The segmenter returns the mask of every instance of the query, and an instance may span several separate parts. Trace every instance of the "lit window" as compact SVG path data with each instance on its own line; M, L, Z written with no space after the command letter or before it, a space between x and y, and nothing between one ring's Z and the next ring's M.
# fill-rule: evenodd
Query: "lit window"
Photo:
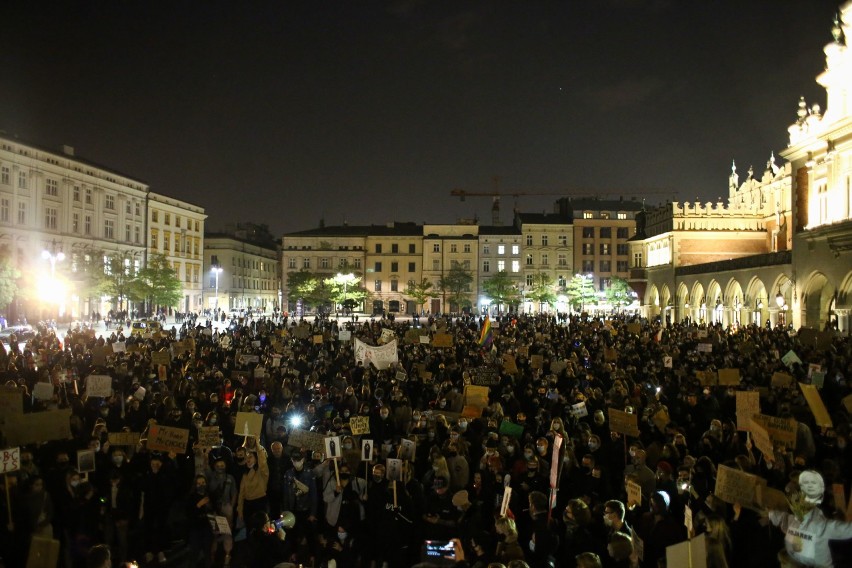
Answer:
M516 273L520 271L520 264L518 260L513 260L512 263L512 273Z
M500 244L499 246L498 244L497 251L498 255L504 255L505 253L505 245Z

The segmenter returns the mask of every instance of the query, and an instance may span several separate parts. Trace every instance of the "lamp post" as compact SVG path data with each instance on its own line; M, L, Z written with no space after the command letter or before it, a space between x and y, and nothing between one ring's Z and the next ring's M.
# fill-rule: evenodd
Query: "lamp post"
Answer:
M341 303L345 312L346 306L346 302L348 290L348 283L354 279L354 274L350 273L345 274L339 273L336 275L336 279L343 284L344 289L342 301ZM339 318L339 311L338 313L338 320Z
M64 303L64 297L58 298L59 287L56 280L55 273L56 263L64 260L65 256L64 252L56 250L58 244L53 240L50 249L43 249L41 254L42 258L49 261L50 265L50 281L49 285L50 295L53 296L50 301L58 301L58 315L62 315Z
M215 266L211 268L211 270L215 276L215 310L218 314L218 305L219 277L220 273L224 270L219 266Z

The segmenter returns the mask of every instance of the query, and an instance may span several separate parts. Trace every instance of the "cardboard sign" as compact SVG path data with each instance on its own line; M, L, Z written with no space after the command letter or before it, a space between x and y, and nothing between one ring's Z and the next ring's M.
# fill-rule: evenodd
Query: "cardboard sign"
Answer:
M350 429L353 435L361 435L370 433L369 420L369 416L352 416L349 420Z
M628 323L626 327L626 331L630 334L639 335L641 331L641 324L637 323L633 322L635 323Z
M19 470L21 462L20 459L20 447L16 447L0 450L0 473L10 473Z
M718 498L730 504L739 503L744 506L754 508L759 508L756 495L756 486L760 484L766 486L766 481L754 475L720 464L717 470L717 475L714 495Z
M239 436L260 438L263 420L263 415L255 412L238 412L235 425L234 434Z
M292 329L292 333L293 331L293 336L297 339L306 339L310 334L310 327L305 325L301 325Z
M314 334L312 338L312 340L313 344L317 345L321 345L323 343L324 339L322 334Z
M748 420L750 428L751 436L754 442L755 447L762 452L766 461L775 461L773 444L767 430L750 418Z
M793 377L789 374L781 372L775 372L771 378L771 386L775 388L784 388L792 386L793 382Z
M698 343L696 348L697 352L702 353L712 353L713 349L713 344L711 343L701 342L703 343Z
M652 418L652 421L660 433L664 433L667 425L671 422L669 413L667 409L663 407L654 414Z
M52 383L46 382L39 382L34 385L33 391L33 395L36 400L52 400L54 392L54 387Z
M832 420L822 400L818 390L814 385L809 385L802 383L798 384L814 416L817 426L827 427L829 428L833 427Z
M718 382L717 374L713 371L695 371L696 378L698 379L701 386L716 386Z
M789 505L786 494L782 491L760 483L756 488L756 493L757 501L761 508L769 510L784 511L788 511Z
M500 515L502 517L506 517L511 498L512 490L511 486L505 486L502 501L501 500Z
M58 564L60 552L60 544L59 540L37 536L33 536L27 560L26 568L56 568Z
M92 472L96 471L95 454L94 450L77 450L77 462L78 460L77 469L79 473L86 473Z
M798 424L796 420L791 418L786 419L760 414L752 415L752 420L765 429L774 443L780 443L789 448L795 448L798 428Z
M544 359L542 355L535 354L530 357L531 367L534 369L542 369L543 365Z
M105 346L96 346L91 350L92 354L92 364L96 366L105 366L107 356L112 354L112 349Z
M618 358L617 350L608 347L604 349L604 360L607 362L616 362Z
M475 407L484 408L488 406L489 398L489 387L485 386L466 385L464 389L464 405L477 406Z
M8 444L15 446L21 446L33 443L38 443L56 440L65 440L71 438L70 421L71 409L60 409L44 412L39 412L20 415L13 420L7 420L4 429Z
M391 481L402 481L402 459L386 459L386 471L387 479Z
M403 338L405 343L410 344L416 344L420 343L420 339L422 331L416 328L412 328L405 331Z
M421 344L425 344L427 345L431 343L431 338L427 335L422 335L420 336L419 337L419 343Z
M483 411L483 407L478 406L474 405L464 405L460 414L460 416L465 418L472 419L481 418Z
M760 402L759 393L755 391L736 391L736 405L737 429L743 431L749 431L750 429L752 416L760 413Z
M111 397L113 393L111 376L107 375L89 375L86 379L86 394L90 397Z
M16 388L4 387L0 387L0 421L7 417L23 415L23 395L22 391Z
M830 331L821 331L809 328L801 328L798 332L797 337L801 344L808 347L811 347L820 352L829 348L833 341L834 334Z
M325 457L329 459L337 459L342 457L342 448L339 436L330 436L324 438L324 447Z
M453 336L448 333L436 333L432 341L432 346L438 348L449 348L453 347Z
M666 566L675 567L707 568L707 555L706 534L702 533L696 537L679 543L666 548Z
M340 330L338 333L338 340L342 342L347 342L351 340L351 331L349 330Z
M108 440L111 446L135 446L139 441L141 434L137 432L108 432Z
M737 368L722 368L718 370L718 384L725 386L735 386L740 384L741 380L740 370Z
M361 449L361 461L371 462L373 458L374 445L372 440L368 439L363 439L361 442L362 446Z
M627 480L627 495L628 505L634 504L637 506L642 506L642 492L641 485L631 480Z
M850 394L842 399L842 403L848 413L852 414L852 394Z
M211 448L220 444L219 427L217 426L202 426L198 432L198 445L203 448Z
M405 382L409 379L408 378L407 374L403 371L397 371L395 375L395 379L400 382Z
M789 350L781 359L782 363L789 368L794 364L802 364L801 360L793 350Z
M673 364L673 358L670 356L664 356L663 359L663 364L664 368L672 368Z
M611 431L635 437L639 436L638 420L636 415L632 414L613 408L608 408L610 428Z
M301 448L311 452L319 452L321 453L325 451L324 436L321 434L301 429L295 429L290 432L287 444L292 447Z
M501 377L495 368L488 366L481 366L471 369L470 372L471 384L473 385L489 387L492 386L499 386L501 383Z
M179 454L185 454L189 438L189 429L170 427L154 424L149 427L147 442L147 448L152 451L156 451Z
M811 384L817 388L817 389L821 389L824 385L825 377L825 373L820 371L813 373L811 377Z
M165 350L151 353L151 358L152 364L157 365L168 365L171 360L171 355L169 351Z

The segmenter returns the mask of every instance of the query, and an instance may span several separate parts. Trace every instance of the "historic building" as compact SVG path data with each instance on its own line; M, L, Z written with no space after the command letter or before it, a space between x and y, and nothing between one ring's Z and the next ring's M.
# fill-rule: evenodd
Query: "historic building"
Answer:
M522 233L522 270L523 276L522 289L522 311L526 313L544 311L551 311L551 307L530 300L525 296L528 291L543 284L554 285L559 293L563 294L568 283L575 273L573 249L574 245L574 236L570 216L564 213L525 213L517 212L515 216L515 224ZM563 295L554 308L558 311L570 311Z
M183 312L197 312L203 309L202 298L202 257L204 246L204 225L206 217L204 208L151 191L148 195L148 254L159 254L164 256L183 284L183 300L176 310Z
M0 253L8 256L21 275L18 294L8 308L9 320L70 319L86 318L96 312L104 314L113 308L128 307L124 299L103 297L94 291L88 278L84 276L84 267L109 266L114 258L129 270L143 267L146 244L145 228L148 187L145 183L75 156L74 148L67 145L56 151L35 146L7 136L0 136Z
M493 314L514 310L520 306L512 305L500 305L496 303L484 293L484 282L488 279L501 272L505 272L507 276L515 287L520 290L524 284L524 273L522 267L523 252L521 229L515 226L491 226L479 226L478 250L479 264L477 288L478 292L478 305L480 313L488 313Z
M375 315L386 312L411 314L420 309L414 300L405 295L408 286L421 281L423 260L423 226L413 223L389 223L385 226L372 226L366 238L365 286L370 295L368 310Z
M473 223L460 223L456 224L427 224L423 226L423 277L433 282L433 290L439 295L429 302L426 309L432 313L458 313L476 305L478 276L479 272L478 261L479 226ZM449 290L440 291L438 284L443 278L449 277L452 268L460 268L471 275L472 279L461 293L462 302L456 302Z
M849 333L852 284L852 120L852 55L847 44L852 30L852 1L841 8L840 17L833 31L833 41L825 46L826 64L816 81L827 91L826 111L800 100L796 120L788 129L789 145L779 153L785 163L778 165L772 155L759 179L750 168L745 181L741 183L735 166L730 176L727 203L671 203L638 216L637 233L631 243L631 282L643 301L644 314L670 321L691 320L733 324L749 322L767 322L821 328L829 324Z
M252 231L238 230L225 232L209 232L205 234L203 252L205 272L203 283L204 305L206 309L219 309L229 312L249 311L270 314L281 306L282 296L279 252L276 243L263 235L257 236Z

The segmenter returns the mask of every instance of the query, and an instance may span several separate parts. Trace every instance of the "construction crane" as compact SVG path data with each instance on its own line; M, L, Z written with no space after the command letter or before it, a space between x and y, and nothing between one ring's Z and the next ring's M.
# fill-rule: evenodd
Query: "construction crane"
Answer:
M622 196L626 193L624 190L616 191L584 190L585 191L571 190L556 192L501 191L497 190L484 192L474 192L461 189L452 189L450 195L454 197L459 197L461 201L465 201L467 197L492 197L492 225L500 225L500 203L501 197L506 196L514 197L516 201L519 196L540 196L577 197L581 196L593 198L600 196L613 196L617 195ZM669 195L674 196L674 192L670 190L636 190L636 193L643 196L658 195Z

